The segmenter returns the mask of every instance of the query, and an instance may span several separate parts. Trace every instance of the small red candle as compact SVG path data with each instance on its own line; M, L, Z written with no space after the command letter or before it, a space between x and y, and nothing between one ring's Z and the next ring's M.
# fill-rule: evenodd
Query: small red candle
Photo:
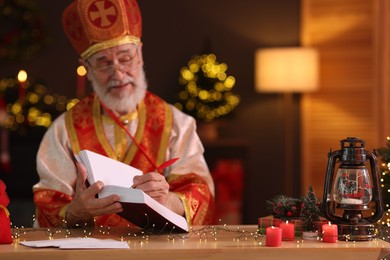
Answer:
M273 227L268 227L266 230L266 246L273 247L277 247L281 246L282 236L282 230L281 228L272 226Z
M293 223L289 223L287 220L285 223L281 223L279 226L282 230L282 240L287 241L289 241L294 240L295 236L295 225Z
M338 229L337 225L333 224L331 224L330 222L327 224L322 225L322 241L328 243L336 243L338 239Z

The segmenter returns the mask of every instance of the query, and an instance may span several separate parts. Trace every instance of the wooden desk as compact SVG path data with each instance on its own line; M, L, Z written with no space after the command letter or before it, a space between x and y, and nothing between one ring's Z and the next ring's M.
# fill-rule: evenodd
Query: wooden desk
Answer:
M185 259L221 259L225 260L234 259L290 259L324 259L328 260L343 259L362 259L366 260L373 259L380 259L390 254L390 243L380 240L361 242L349 242L339 241L338 243L330 244L317 241L313 242L301 241L282 242L282 246L277 248L266 247L264 244L265 236L256 236L256 226L229 226L225 227L221 226L216 228L206 227L193 227L200 232L191 232L189 237L183 239L176 235L169 238L167 234L145 236L132 234L124 239L130 244L130 249L109 249L63 250L51 248L45 248L41 249L25 247L16 242L10 245L0 245L0 260L6 260L10 259L15 260L19 259L40 260L52 259L59 260L65 259L70 260L77 259L81 260L92 259L96 260L134 259L160 259L164 260ZM34 230L21 235L19 240L37 240L48 239L47 233L43 230ZM95 231L92 236L98 238L109 238L120 239L119 233L110 235ZM61 229L61 233L53 235L54 239L64 237L66 231ZM82 236L82 230L76 231L72 230L70 236Z

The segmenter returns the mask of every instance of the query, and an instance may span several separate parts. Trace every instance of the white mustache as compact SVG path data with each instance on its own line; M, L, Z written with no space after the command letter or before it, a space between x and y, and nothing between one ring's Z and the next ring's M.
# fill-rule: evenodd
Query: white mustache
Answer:
M118 80L114 79L109 81L107 84L108 87L110 88L123 85L129 84L133 84L135 80L132 77L128 77L122 80Z

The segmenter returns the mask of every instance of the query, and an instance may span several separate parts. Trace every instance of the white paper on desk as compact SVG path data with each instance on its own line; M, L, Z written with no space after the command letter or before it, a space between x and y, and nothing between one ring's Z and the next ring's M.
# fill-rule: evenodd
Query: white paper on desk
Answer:
M78 237L80 238L68 238L60 239L46 240L28 241L24 241L20 242L20 244L31 247L41 248L44 247L57 247L60 249L115 249L113 248L120 249L129 249L128 243L114 240L112 239L104 239L88 238L84 238Z

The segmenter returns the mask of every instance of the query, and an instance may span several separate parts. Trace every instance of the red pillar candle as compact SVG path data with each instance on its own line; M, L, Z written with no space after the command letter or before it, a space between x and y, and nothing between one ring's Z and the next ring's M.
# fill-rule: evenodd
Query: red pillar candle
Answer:
M273 247L277 247L281 246L282 236L282 230L281 228L272 226L273 227L268 227L266 230L266 246Z
M85 96L85 91L86 85L85 87L86 81L86 70L84 66L80 65L77 69L77 84L76 93L77 97L81 99L82 98Z
M18 93L19 99L22 103L23 102L25 98L27 75L26 71L22 70L20 70L17 76L17 78L19 82L19 86Z
M327 224L322 225L322 241L328 243L336 243L338 239L338 229L337 225L333 224L331 224L330 222Z
M279 227L282 229L282 240L287 241L289 241L294 240L295 236L295 225L293 223L289 223L287 220L285 223L281 223Z

